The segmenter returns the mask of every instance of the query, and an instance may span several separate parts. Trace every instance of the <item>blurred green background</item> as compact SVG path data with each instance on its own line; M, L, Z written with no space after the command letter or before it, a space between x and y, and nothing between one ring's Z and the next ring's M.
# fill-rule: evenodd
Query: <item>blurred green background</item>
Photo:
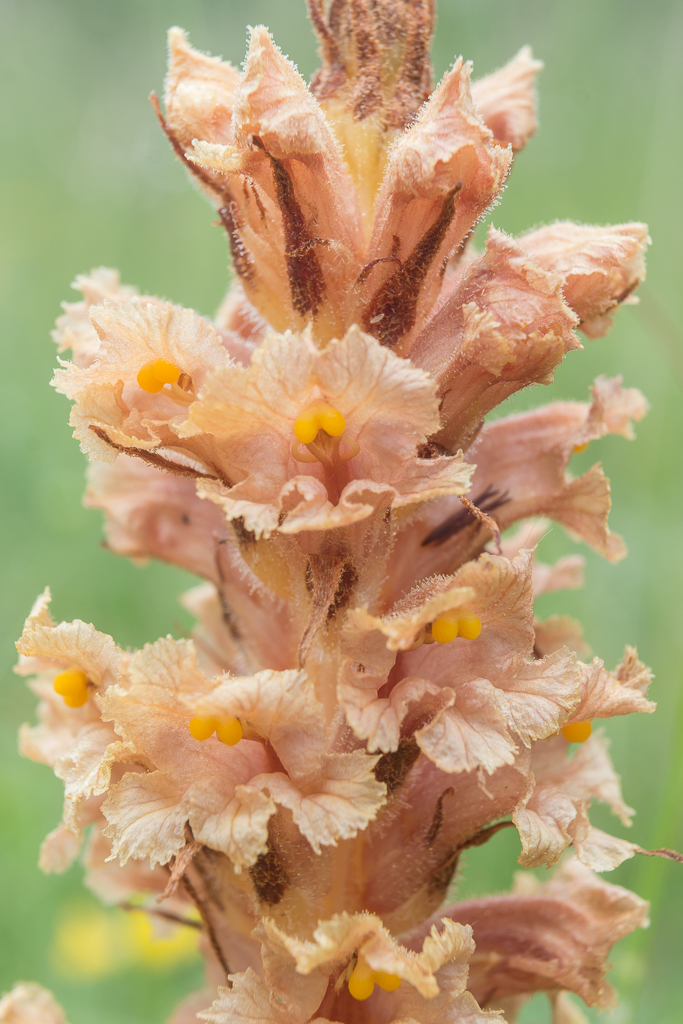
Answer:
M200 980L200 964L187 948L155 956L111 913L103 916L80 885L80 868L60 877L43 877L35 867L39 843L60 817L61 786L46 768L18 759L16 726L32 717L34 701L11 671L14 641L35 596L49 582L57 618L83 617L127 646L187 628L173 596L194 581L164 566L134 567L102 550L99 514L81 509L84 463L67 425L68 404L47 386L56 355L48 333L75 274L100 264L119 267L124 281L211 314L229 281L225 241L209 207L192 189L158 129L146 96L163 85L166 27L176 23L189 30L193 45L240 63L245 49L245 24L265 22L306 77L317 66L302 0L0 0L0 52L2 165L0 279L4 384L0 392L1 452L0 725L0 992L19 979L37 980L55 990L73 1024L160 1024L181 995ZM613 481L613 528L627 538L631 557L614 567L588 553L588 587L582 593L562 593L543 599L542 614L563 610L582 618L589 643L612 667L619 659L625 642L635 643L656 674L657 715L613 720L607 725L628 801L639 810L632 836L644 847L683 847L683 778L681 462L683 435L683 257L680 188L683 159L683 2L679 0L440 0L434 61L439 75L459 52L474 60L476 76L499 67L527 41L547 64L540 80L540 132L519 159L493 221L513 233L558 217L600 223L637 219L650 222L653 246L640 307L621 310L612 334L571 355L551 388L522 396L517 408L557 397L584 398L594 375L623 373L627 384L640 386L653 405L635 444L609 437L576 459L579 470L601 457ZM626 863L611 877L652 900L652 928L624 942L612 958L623 1004L608 1018L614 1024L674 1024L682 1019L683 866L642 858ZM514 834L502 833L488 847L470 852L460 884L463 896L509 885L519 845ZM557 528L543 544L548 558L574 549ZM538 1003L524 1017L541 1022L546 1010Z

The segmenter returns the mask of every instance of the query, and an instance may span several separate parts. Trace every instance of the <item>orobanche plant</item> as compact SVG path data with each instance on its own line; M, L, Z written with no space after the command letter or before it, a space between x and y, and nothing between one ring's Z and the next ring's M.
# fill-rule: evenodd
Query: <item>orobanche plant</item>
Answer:
M47 590L35 603L19 643L19 674L33 677L40 724L22 729L22 753L52 766L65 787L64 818L42 845L41 868L61 872L79 855L84 831L86 882L106 903L136 902L183 923L201 919L207 986L181 1004L172 1021L249 1024L471 1024L514 1019L533 992L548 992L555 1024L585 1020L570 992L592 1005L610 1006L606 955L616 940L647 922L644 900L598 877L643 849L591 826L587 810L595 797L627 824L630 816L596 719L654 710L646 695L651 676L631 647L613 672L586 656L579 624L565 616L534 618L535 596L582 583L582 559L572 554L551 567L535 561L535 546L552 519L613 562L626 552L607 524L610 486L599 463L577 478L567 469L573 454L610 432L630 438L647 402L619 379L597 378L589 402L559 402L487 422L485 417L508 397L533 384L546 384L579 337L600 338L644 275L645 225L590 227L562 221L515 238L491 227L482 252L471 243L474 226L498 199L517 152L536 130L534 80L540 66L526 47L503 69L470 84L471 67L459 58L434 90L428 51L436 14L429 0L308 0L323 62L308 86L263 26L252 29L244 71L192 49L183 30L171 29L164 109L153 97L160 123L179 159L216 209L231 250L235 280L214 321L121 284L115 271L100 268L75 280L83 300L66 305L54 332L61 358L54 385L72 401L71 425L91 463L86 503L103 510L109 549L133 559L160 558L204 578L183 600L198 622L193 640L167 637L130 652L83 621L54 623ZM449 899L461 851L484 843L508 825L518 829L523 867L561 864L544 884L521 873L512 894L456 903ZM21 984L0 1003L1 1021L57 1024L65 1019L49 992Z

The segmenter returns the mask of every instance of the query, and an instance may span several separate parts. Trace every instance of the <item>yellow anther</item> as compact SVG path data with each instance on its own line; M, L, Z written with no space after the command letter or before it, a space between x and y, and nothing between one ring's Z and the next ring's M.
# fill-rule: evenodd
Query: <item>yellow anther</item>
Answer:
M446 612L435 620L432 625L432 637L439 643L446 643L452 641L459 635L466 639L475 640L481 633L482 625L479 617L467 612Z
M297 418L294 424L294 433L297 440L304 444L309 444L313 442L321 429L331 436L335 437L340 436L344 433L346 422L341 412L326 403L316 402L311 405L303 412Z
M57 674L53 681L53 687L56 693L63 697L65 704L72 708L81 707L86 703L88 695L86 674L78 669L69 669Z
M577 454L582 452L586 450L589 445L589 441L581 444L575 445L573 449L573 454Z
M232 718L219 719L216 728L216 734L218 739L225 744L231 746L235 745L243 738L243 730L241 725L237 718L231 717Z
M373 970L360 956L348 982L349 992L354 999L361 1001L367 1000L372 993L376 984L385 991L390 992L395 991L401 984L400 977L386 972Z
M154 377L163 384L174 384L178 381L181 371L174 363L163 359L158 359L153 363L152 372Z
M372 995L375 983L375 973L363 959L359 959L349 979L348 986L349 992L352 997L359 1001L364 1001Z
M450 618L442 616L436 619L432 625L432 636L435 641L439 643L446 643L455 639L458 635L458 623L456 618Z
M579 722L571 723L564 726L561 731L565 739L571 743L583 743L589 738L592 732L592 726L590 721L581 721Z
M204 741L211 737L216 730L217 723L215 718L207 716L194 716L190 722L189 728L192 736L199 741Z
M480 635L482 628L482 623L478 616L470 614L466 614L458 617L458 630L460 635L466 639L476 639Z
M189 727L191 735L198 741L204 741L208 739L215 733L219 740L229 746L235 745L243 738L243 729L238 719L233 717L218 718L213 716L206 716L198 715L191 719Z
M161 359L148 361L138 372L137 381L140 388L149 393L157 393L162 390L165 384L175 384L179 379L181 371L176 365L169 361Z
M374 979L377 985L385 991L390 992L394 991L401 985L401 978L395 975L385 972L374 972Z

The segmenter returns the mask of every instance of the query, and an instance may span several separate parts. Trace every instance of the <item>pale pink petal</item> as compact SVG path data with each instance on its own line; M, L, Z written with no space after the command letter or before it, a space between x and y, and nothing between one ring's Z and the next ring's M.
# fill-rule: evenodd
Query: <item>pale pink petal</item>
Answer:
M66 1020L63 1010L48 990L35 983L19 983L8 993L0 999L0 1023L5 1024L66 1024Z
M492 132L495 142L501 145L511 145L514 151L522 150L536 130L537 122L535 81L537 73L543 68L543 62L533 58L531 48L525 45L512 60L499 70L473 83L472 96L476 110Z
M256 778L252 783L268 792L275 802L291 811L295 824L317 854L322 846L336 845L338 840L351 838L373 821L386 799L386 787L376 780L373 770L377 759L369 756L362 750L347 754L331 754L321 763L317 773L300 789L284 773L271 773Z
M454 920L473 926L476 949L471 961L468 986L481 1003L499 1005L502 1000L518 994L561 988L575 992L589 1005L611 1006L615 995L604 977L610 966L607 957L613 944L637 928L647 926L647 903L625 889L605 882L575 860L567 860L548 883L541 884L526 875L515 894L468 901L448 907L444 912ZM431 922L415 930L413 942L418 943Z
M194 480L167 473L125 455L120 455L112 466L101 462L89 464L88 472L88 487L84 501L87 507L100 509L105 513L104 530L109 548L116 553L137 560L160 558L205 578L217 581L217 547L225 538L227 532L222 515L213 504L197 497Z
M653 674L638 658L635 648L627 646L621 663L612 673L606 670L602 661L596 657L590 665L582 666L581 700L572 715L570 721L583 721L588 719L608 717L639 712L652 713L656 707L654 703L647 700L646 696Z
M391 152L383 183L377 198L373 235L368 251L368 268L374 260L384 260L365 272L359 306L361 325L386 345L407 351L412 336L434 303L440 288L440 266L494 199L500 188L511 163L511 152L494 145L492 134L477 115L470 96L469 81L471 66L458 59L421 111L415 123L405 132Z
M639 223L632 223L602 227L581 225L570 222L557 222L520 237L519 242L539 265L562 276L565 298L580 318L582 331L590 338L602 337L611 327L615 309L628 299L645 276L644 251L650 241L646 225Z
M466 266L452 293L415 340L410 353L412 361L431 372L437 380L442 401L442 427L435 439L451 450L470 444L487 413L512 394L531 383L549 383L557 366L568 351L579 347L572 329L578 320L564 300L561 290L561 278L540 268L512 238L492 228L488 233L486 253Z
M325 714L323 706L317 699L313 682L303 671L290 670L283 672L263 671L248 677L228 676L194 707L198 714L236 717L249 723L260 735L269 740L285 768L294 778L311 774L319 765L325 751Z
M169 62L165 85L164 99L167 125L180 145L186 150L195 138L212 142L226 143L232 140L232 112L236 91L240 78L238 70L226 62L198 51L191 47L186 34L182 29L175 27L168 31Z

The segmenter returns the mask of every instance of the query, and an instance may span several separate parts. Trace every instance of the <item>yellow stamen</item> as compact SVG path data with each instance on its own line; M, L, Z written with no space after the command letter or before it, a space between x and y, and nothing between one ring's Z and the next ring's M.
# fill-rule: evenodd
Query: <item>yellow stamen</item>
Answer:
M446 643L455 639L458 635L458 623L456 618L450 618L442 616L436 619L432 625L432 636L435 641L439 643Z
M432 638L439 643L446 643L452 641L459 635L466 639L474 640L481 634L482 624L478 616L465 612L446 612L435 620L432 625Z
M372 995L375 983L373 970L360 957L349 979L348 986L349 992L352 997L359 1001L364 1001Z
M75 708L83 706L86 702L88 695L86 674L78 669L74 668L58 673L53 680L53 687L56 693L63 697L65 703L68 707Z
M141 389L149 393L158 393L167 384L174 385L179 380L181 373L180 369L172 362L161 359L148 361L138 372L137 381Z
M401 985L401 977L386 972L373 970L360 956L348 982L349 994L358 1001L364 1001L373 993L375 983L385 991L390 992L394 991Z
M212 736L216 729L216 719L208 716L194 716L190 722L189 728L191 734L196 740L201 741L206 740Z
M219 720L216 730L216 734L218 739L225 744L231 746L235 745L243 738L243 730L239 720L233 717Z
M471 614L465 614L458 617L458 629L461 636L466 639L476 639L480 635L482 628L482 623L478 616Z
M402 979L396 975L385 972L375 972L374 977L377 985L385 991L390 992L395 991L400 985Z
M325 402L315 402L297 417L294 426L294 433L297 440L304 444L309 444L313 442L321 429L331 436L336 437L341 436L344 432L346 424L345 419L342 413Z
M153 363L152 372L154 377L163 384L174 384L178 381L181 371L174 363L163 359L158 359Z
M218 718L211 716L197 715L191 719L189 727L191 735L198 741L204 741L208 739L215 733L219 740L229 746L235 745L243 738L243 729L238 719L233 717Z
M573 454L577 454L582 452L586 450L589 445L589 441L581 444L575 445L573 449Z
M571 743L583 743L589 738L592 732L592 726L590 721L581 721L579 722L571 723L564 726L561 731L565 739Z

